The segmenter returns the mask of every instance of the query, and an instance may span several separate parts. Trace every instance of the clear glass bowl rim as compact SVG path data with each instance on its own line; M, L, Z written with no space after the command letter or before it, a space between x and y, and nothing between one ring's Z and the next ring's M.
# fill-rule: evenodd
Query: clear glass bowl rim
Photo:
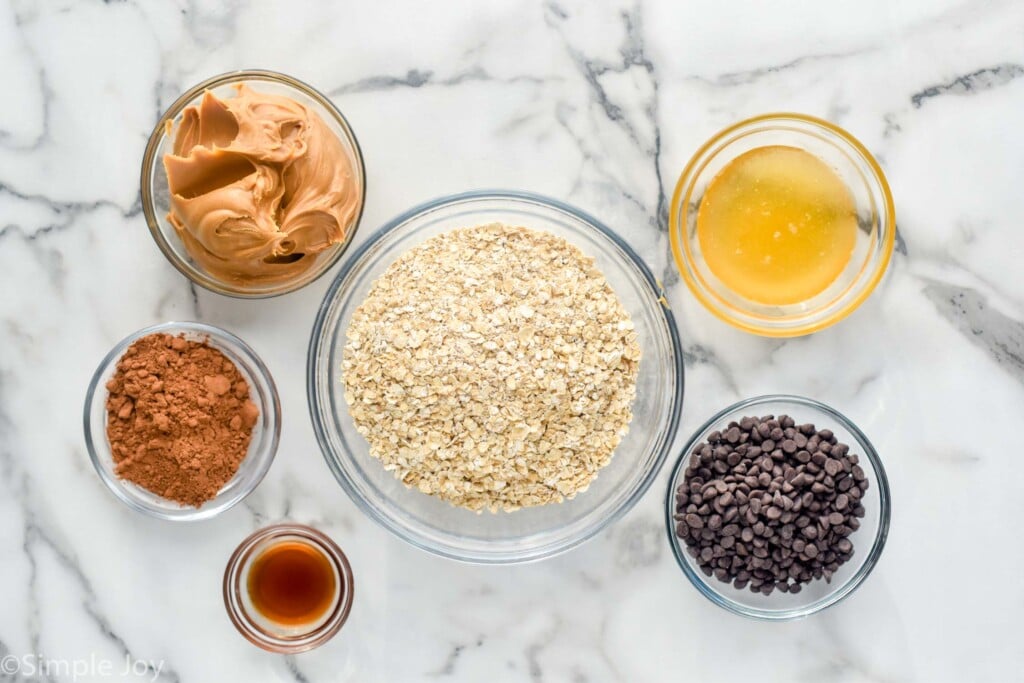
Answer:
M796 395L771 394L753 397L739 401L719 411L696 429L683 447L669 475L665 504L667 537L677 563L695 588L713 603L733 613L749 618L771 621L785 621L802 618L819 612L840 602L854 592L864 581L876 566L886 543L891 517L891 496L887 476L879 455L867 437L854 423L832 407L814 399ZM878 481L879 527L863 565L843 585L838 585L823 599L806 607L785 611L765 611L740 605L726 598L691 567L684 555L685 551L675 535L675 484L681 470L685 465L692 450L702 436L729 416L747 409L770 405L778 402L801 404L827 414L855 437L868 460ZM759 415L764 412L755 410Z
M325 294L313 325L307 355L307 402L315 434L325 461L344 491L363 513L397 537L415 547L435 555L466 563L483 565L524 563L542 560L567 552L595 536L626 514L646 493L660 472L675 440L682 414L685 378L685 368L679 332L671 309L664 305L659 307L666 322L677 380L672 403L673 408L666 431L667 437L653 465L632 496L603 520L570 541L547 544L524 553L466 556L422 541L382 514L356 491L347 474L330 453L324 426L319 416L316 392L316 375L318 350L324 340L324 327L330 306L351 270L360 263L364 255L389 233L411 219L441 207L477 200L504 200L534 203L563 212L595 228L625 253L656 296L664 296L664 289L645 263L629 244L603 223L584 211L559 200L531 192L496 189L479 189L439 197L414 206L393 218L366 239L344 263Z
M140 174L141 202L143 213L152 237L168 261L182 274L198 286L221 295L243 299L259 299L280 296L300 289L319 279L335 265L346 252L361 223L365 208L367 185L365 165L362 149L350 124L338 107L327 96L303 81L277 71L258 69L247 69L225 72L208 78L190 88L176 99L161 115L147 142ZM274 82L294 88L314 100L333 116L346 135L355 153L354 167L359 176L362 187L358 214L343 242L337 246L331 257L316 265L317 274L306 280L284 283L277 289L260 292L247 292L242 288L235 288L203 273L182 259L169 244L164 234L154 207L153 189L151 183L157 150L164 135L167 121L172 120L191 102L208 89L243 81L248 78Z
M244 499L264 478L274 459L279 444L281 428L281 409L279 396L272 376L262 360L250 346L231 332L205 323L185 321L170 321L143 328L123 338L102 359L93 374L87 389L83 413L83 425L87 452L99 477L116 498L132 509L156 518L176 522L189 522L212 518L229 509ZM270 405L263 408L271 415L270 440L266 447L269 453L265 463L236 495L214 506L211 502L187 512L171 515L142 503L126 491L125 486L117 477L109 474L100 462L100 455L93 441L91 408L105 371L120 359L130 344L142 337L156 333L176 334L186 332L227 340L240 349L253 370L267 383Z
M253 644L268 651L280 654L294 654L311 650L333 638L347 621L354 601L354 577L348 558L338 545L326 533L307 525L285 522L271 525L257 530L242 540L233 552L225 567L222 588L224 604L230 620L240 634ZM236 587L243 568L258 544L272 538L283 536L297 536L314 545L326 555L337 571L344 588L333 614L325 621L307 634L289 638L280 638L267 633L256 624L248 619L245 609L236 597L241 589Z
M669 206L669 235L672 254L678 270L692 293L708 311L721 320L746 332L769 337L790 337L810 334L842 321L861 305L873 292L887 271L893 253L897 228L894 201L887 178L874 156L866 146L844 128L818 117L794 112L771 112L744 119L716 132L694 152L678 179ZM819 128L843 141L851 151L864 160L880 190L881 202L879 209L889 229L881 246L881 258L871 265L871 275L858 292L844 306L829 317L807 323L798 321L787 327L770 327L746 321L731 314L728 308L719 304L715 295L707 291L691 271L696 271L690 249L684 246L686 229L680 218L684 197L688 198L699 175L696 168L698 162L705 159L714 146L736 131L759 124L791 121Z

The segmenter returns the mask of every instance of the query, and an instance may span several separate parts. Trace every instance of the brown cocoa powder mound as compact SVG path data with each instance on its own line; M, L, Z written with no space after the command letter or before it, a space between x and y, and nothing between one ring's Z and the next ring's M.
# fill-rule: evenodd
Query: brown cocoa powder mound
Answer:
M246 455L259 413L257 406L249 399L249 385L232 361L207 343L159 333L140 338L129 347L118 363L114 376L107 383L107 433L117 475L169 500L196 507L213 498L235 474Z

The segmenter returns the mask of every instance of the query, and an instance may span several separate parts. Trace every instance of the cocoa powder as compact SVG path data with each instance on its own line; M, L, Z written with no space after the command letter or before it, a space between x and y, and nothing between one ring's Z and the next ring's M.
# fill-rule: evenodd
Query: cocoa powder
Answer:
M249 399L249 385L232 361L205 341L195 341L159 333L142 337L129 346L107 384L107 433L117 475L169 500L196 507L213 498L235 474L246 455L259 413L257 406Z

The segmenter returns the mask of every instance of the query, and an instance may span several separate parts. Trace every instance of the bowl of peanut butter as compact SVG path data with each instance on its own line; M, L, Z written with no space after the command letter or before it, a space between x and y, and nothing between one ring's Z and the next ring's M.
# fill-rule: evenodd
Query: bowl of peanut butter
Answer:
M157 245L174 266L197 285L222 294L246 298L264 298L298 290L330 269L345 251L358 227L365 200L365 170L359 145L345 117L326 96L292 77L270 71L239 71L213 77L193 87L176 100L158 122L146 146L141 179L143 212Z

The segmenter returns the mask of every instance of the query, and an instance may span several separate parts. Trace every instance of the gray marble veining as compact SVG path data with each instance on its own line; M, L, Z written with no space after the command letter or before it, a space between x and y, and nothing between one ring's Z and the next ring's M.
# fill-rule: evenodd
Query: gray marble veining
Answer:
M0 10L0 417L0 680L74 680L59 664L110 662L113 672L77 680L240 681L698 681L1024 681L1019 570L1024 548L1009 522L1024 489L1014 473L1024 408L1024 195L1018 188L1024 173L1024 5L1014 0L865 1L857 4L692 0L386 3L9 0ZM631 514L571 554L529 566L492 568L455 565L402 545L360 514L334 483L318 451L305 409L305 342L327 278L282 299L254 302L225 299L190 285L161 257L141 216L138 181L143 146L158 116L185 88L213 74L238 68L269 68L293 74L327 93L351 121L366 157L369 194L358 241L408 206L444 194L479 187L507 187L551 194L597 215L628 239L661 279L680 326L686 356L687 394L677 448L713 412L742 397L777 391L803 393L837 405L871 437L889 469L895 508L890 540L878 569L852 598L822 615L787 625L734 619L691 589L665 546L662 511L668 467ZM740 118L772 110L794 110L831 118L857 135L880 159L896 196L900 237L889 275L872 298L846 322L808 338L784 341L754 338L726 327L701 308L680 280L667 246L668 198L689 155L711 134ZM253 345L273 370L284 404L284 434L271 473L246 503L207 523L179 527L141 518L112 499L92 471L82 443L81 408L88 379L102 356L120 338L145 325L176 318L206 320L234 331ZM255 649L234 632L221 606L220 577L230 551L253 528L285 518L314 524L336 538L352 561L358 588L350 622L336 639L316 652L284 659Z

